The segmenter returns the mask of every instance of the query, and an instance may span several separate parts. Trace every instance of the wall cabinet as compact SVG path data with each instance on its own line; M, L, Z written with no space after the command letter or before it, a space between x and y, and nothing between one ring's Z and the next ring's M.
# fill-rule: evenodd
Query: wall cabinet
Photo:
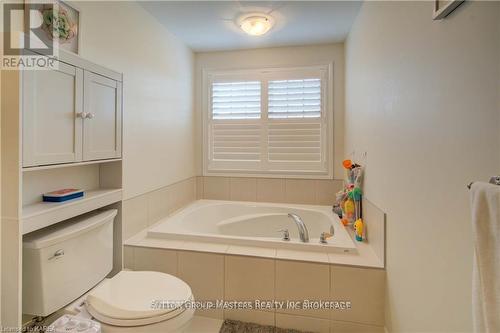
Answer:
M122 82L70 63L59 62L56 70L25 71L22 84L23 90L23 167L29 167L56 164L119 158L121 157L122 126Z
M83 120L77 116L83 113L83 69L60 62L57 70L40 70L24 71L23 76L23 87L22 91L23 101L23 166L29 166L64 163L77 162L82 160L82 136Z
M103 76L91 72L85 71L84 82L84 113L85 117L83 129L83 160L95 160L113 158L117 158L121 156L121 126L122 122L121 103L121 83Z

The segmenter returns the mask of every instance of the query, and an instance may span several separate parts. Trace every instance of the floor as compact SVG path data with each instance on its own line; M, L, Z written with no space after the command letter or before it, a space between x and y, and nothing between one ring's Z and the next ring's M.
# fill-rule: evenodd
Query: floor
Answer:
M302 333L296 330L281 329L270 326L264 326L256 324L230 320L223 321L221 320L197 316L194 316L189 325L183 333L254 333Z
M279 328L272 326L266 326L257 324L238 321L230 320L225 320L222 325L220 333L303 333L296 330Z

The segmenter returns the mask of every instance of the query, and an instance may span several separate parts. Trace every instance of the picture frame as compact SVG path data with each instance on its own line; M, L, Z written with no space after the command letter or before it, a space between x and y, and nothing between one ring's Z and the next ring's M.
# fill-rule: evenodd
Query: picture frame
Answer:
M78 55L81 55L81 25L82 15L81 10L70 1L54 0L47 1L42 1L42 5L38 9L42 23L42 28L46 33L43 39L55 41L58 48L60 50ZM57 15L64 24L64 28L58 37L53 34L53 27L48 22L52 21L53 15ZM25 6L28 4L33 3L33 0L25 0ZM48 9L53 5L56 5L53 11ZM43 10L47 7L47 11ZM40 2L38 2L39 7Z
M60 43L60 49L71 52L77 55L81 54L81 27L82 13L79 7L71 2L58 0L59 5L73 14L75 18L76 30L76 35L74 39L73 43L70 44Z
M443 19L449 15L457 8L463 3L466 1L464 0L434 0L434 8L433 19L435 20L439 20Z

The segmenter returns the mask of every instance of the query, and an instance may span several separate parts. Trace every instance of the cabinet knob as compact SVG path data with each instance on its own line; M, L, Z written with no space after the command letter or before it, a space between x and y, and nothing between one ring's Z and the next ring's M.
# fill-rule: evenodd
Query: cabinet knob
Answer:
M56 251L49 259L50 260L57 259L65 255L65 253L63 249L60 249Z
M79 118L84 119L87 117L87 113L85 112L79 112L75 115Z
M95 115L92 113L87 113L85 116L86 119L93 119Z

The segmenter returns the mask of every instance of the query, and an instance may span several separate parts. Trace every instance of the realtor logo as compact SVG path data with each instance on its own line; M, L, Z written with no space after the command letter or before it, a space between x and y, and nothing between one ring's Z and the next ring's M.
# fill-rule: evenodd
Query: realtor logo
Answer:
M54 69L57 63L56 59L57 41L48 37L47 31L43 29L44 17L42 13L52 12L57 9L55 3L3 3L3 49L2 60L0 65L2 69Z

